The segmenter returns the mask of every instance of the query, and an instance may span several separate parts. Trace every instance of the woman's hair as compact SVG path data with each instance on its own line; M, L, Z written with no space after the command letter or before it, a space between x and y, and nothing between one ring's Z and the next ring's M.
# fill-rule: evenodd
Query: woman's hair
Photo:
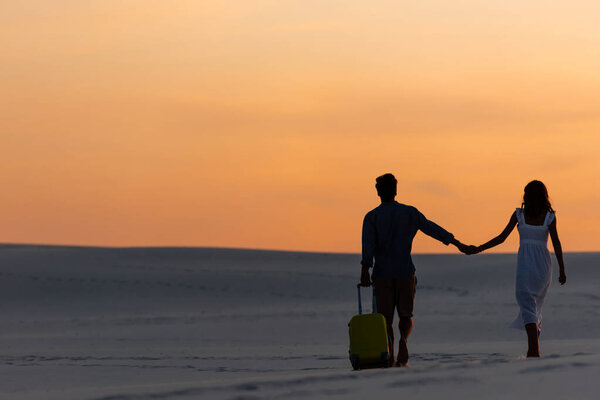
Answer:
M523 202L521 208L527 216L536 217L549 211L553 212L549 198L548 192L546 186L540 180L533 180L526 185L524 189Z

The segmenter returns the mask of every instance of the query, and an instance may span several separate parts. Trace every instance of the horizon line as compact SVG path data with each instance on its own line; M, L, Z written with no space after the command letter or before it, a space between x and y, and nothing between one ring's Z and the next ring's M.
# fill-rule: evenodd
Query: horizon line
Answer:
M302 250L277 249L244 247L216 246L162 245L128 246L104 245L89 245L67 244L35 243L22 243L0 242L0 249L8 247L44 247L67 248L113 249L203 249L226 250L270 252L293 253L327 254L340 255L360 255L360 252L319 251ZM416 252L410 254L412 255L465 255L457 251L455 252L448 252L432 253ZM508 252L497 252L478 254L479 255L516 255L517 252ZM578 251L568 252L564 254L591 254L600 253L600 251ZM550 254L555 254L551 250Z

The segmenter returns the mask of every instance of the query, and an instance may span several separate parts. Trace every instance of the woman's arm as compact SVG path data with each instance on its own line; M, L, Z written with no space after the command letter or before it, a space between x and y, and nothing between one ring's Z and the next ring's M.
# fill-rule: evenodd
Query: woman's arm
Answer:
M549 226L549 230L556 257L558 261L560 270L559 275L559 281L561 285L566 283L566 276L564 263L561 243L558 236L557 229L556 216Z
M504 242L513 230L516 225L518 221L517 218L516 213L513 213L507 225L502 232L497 236L484 244L477 247L477 252L482 252L488 249L496 246Z

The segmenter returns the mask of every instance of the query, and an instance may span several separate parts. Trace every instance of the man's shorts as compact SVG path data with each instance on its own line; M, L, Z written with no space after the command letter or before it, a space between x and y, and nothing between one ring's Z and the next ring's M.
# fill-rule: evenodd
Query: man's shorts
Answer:
M411 276L413 277L392 279L393 278L374 278L373 282L375 286L375 292L378 312L384 315L388 324L392 323L394 315L394 309L396 309L400 317L412 317L413 313L414 298L416 293L417 279L415 275Z

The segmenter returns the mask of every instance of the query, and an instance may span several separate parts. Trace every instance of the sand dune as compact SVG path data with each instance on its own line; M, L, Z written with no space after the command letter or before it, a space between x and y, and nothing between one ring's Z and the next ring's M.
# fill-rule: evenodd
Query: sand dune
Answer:
M347 322L356 311L356 290L359 268L357 255L194 248L101 248L1 245L0 250L0 308L2 319L0 362L0 398L15 399L108 399L363 398L372 394L409 395L415 399L480 397L487 398L596 398L600 385L597 380L600 369L600 254L566 254L569 282L563 287L554 282L545 304L541 360L526 360L524 333L506 328L518 311L513 295L516 255L416 255L418 279L415 326L411 341L411 368L352 372L347 357Z

